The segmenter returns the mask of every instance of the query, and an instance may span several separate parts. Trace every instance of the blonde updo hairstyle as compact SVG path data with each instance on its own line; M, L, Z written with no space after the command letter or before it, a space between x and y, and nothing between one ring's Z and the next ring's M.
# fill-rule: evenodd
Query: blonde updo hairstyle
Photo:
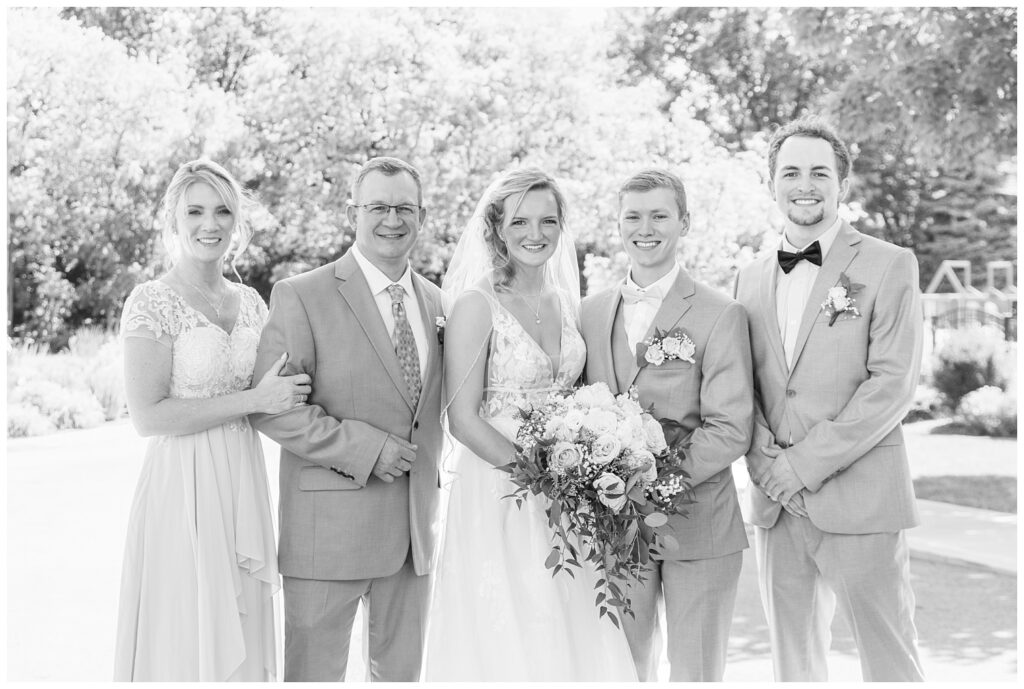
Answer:
M232 213L234 224L231 232L236 235L235 248L230 260L233 271L238 276L235 262L248 246L253 236L253 227L250 220L250 211L256 203L252 197L224 167L208 159L202 158L181 165L175 173L163 196L159 217L162 225L161 236L169 263L173 265L179 257L180 249L176 235L178 231L177 222L179 213L182 209L186 192L195 183L206 183L215 190Z
M565 199L559 187L553 178L538 168L522 168L507 172L495 185L487 202L484 213L484 238L493 272L493 283L496 289L502 290L508 288L515 276L515 266L511 259L507 245L501 235L505 219L505 201L510 198L516 198L511 209L513 217L527 193L534 190L550 190L555 199L560 229L564 229L565 217Z

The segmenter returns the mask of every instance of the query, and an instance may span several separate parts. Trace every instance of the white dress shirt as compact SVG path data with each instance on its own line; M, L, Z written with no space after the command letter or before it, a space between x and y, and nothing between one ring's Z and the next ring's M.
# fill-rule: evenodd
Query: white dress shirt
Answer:
M788 274L779 269L776 288L777 318L786 358L787 365L791 368L802 317L820 268L807 260L800 260ZM819 243L823 263L836 237L842 222L838 217L833 225L815 240ZM810 244L798 248L791 244L784 233L781 242L780 249L790 252L804 251Z
M426 368L427 346L427 336L416 293L413 287L411 270L408 265L398 281L393 281L361 254L357 246L353 245L350 250L366 279L386 329L394 342L395 320L392 311L392 299L386 288L393 284L399 284L406 290L403 302L416 344L422 378Z
M646 288L640 287L632 280L631 273L627 275L625 282L628 287L648 296L651 300L631 304L623 303L623 316L627 337L627 341L631 349L635 352L637 344L643 340L653 321L664 299L676 281L680 268L677 262L667 274Z

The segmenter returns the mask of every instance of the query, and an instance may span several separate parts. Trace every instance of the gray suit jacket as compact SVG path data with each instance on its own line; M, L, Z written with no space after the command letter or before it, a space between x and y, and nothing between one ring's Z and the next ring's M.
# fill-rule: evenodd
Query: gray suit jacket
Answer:
M916 257L910 251L860 233L844 222L819 272L804 311L791 370L787 367L776 314L776 285L779 266L773 251L740 270L735 294L749 314L757 398L754 438L746 460L755 476L768 460L760 448L776 440L792 445L786 453L796 473L806 486L805 505L811 521L825 532L855 534L886 532L914 526L919 522L900 422L912 402L921 364L923 321ZM822 305L830 288L838 284L843 271L852 282L865 285L855 297L860 318L841 315L831 327ZM756 487L751 487L750 522L767 529L775 523L781 507Z
M443 440L440 424L441 350L436 334L435 318L444 314L440 289L414 273L413 282L428 339L428 351L419 406L414 410L393 345L362 272L350 253L335 262L275 284L272 292L269 317L260 342L255 370L256 381L284 351L289 354L285 373L308 373L312 378L312 392L307 404L276 415L252 415L256 428L281 445L279 569L284 576L332 581L384 577L399 571L411 547L416 574L431 572L437 536L439 489L438 460ZM370 474L389 433L419 446L411 471L389 484Z
M696 504L688 506L689 517L672 517L664 530L678 540L681 550L664 552L665 559L690 560L713 558L737 552L748 546L730 466L749 446L753 410L751 366L746 317L742 308L727 296L694 281L682 268L674 285L665 298L647 335L656 327L664 332L679 326L696 344L695 363L679 360L639 368L633 355L628 373L614 370L612 345L614 329L621 299L618 286L586 298L582 305L582 328L588 351L585 375L588 383L604 381L615 394L626 392L631 384L637 385L641 407L653 405L656 418L671 418L683 424L689 432L685 464L695 488ZM617 372L627 384L622 389L617 382Z

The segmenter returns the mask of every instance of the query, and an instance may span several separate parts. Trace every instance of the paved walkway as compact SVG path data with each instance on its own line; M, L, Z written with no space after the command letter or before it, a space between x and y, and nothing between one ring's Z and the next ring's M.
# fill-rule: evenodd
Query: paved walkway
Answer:
M7 441L7 560L8 680L105 681L110 677L115 620L126 521L145 446L126 421L86 431L73 431L29 439ZM998 576L1016 575L1016 517L921 500L922 526L909 531L914 557L958 561L984 567ZM916 423L907 430L914 476L968 473L1016 474L1015 442L956 436L930 436ZM753 557L745 558L726 681L766 681L771 675L763 614L758 603ZM950 656L922 646L922 656L930 677L937 679L1014 681L1016 677L1016 650L999 649L981 640L988 657ZM833 680L860 680L857 658L836 634L829 663ZM360 639L353 639L349 680L359 681L363 674ZM277 476L277 453L275 444L264 441L269 475ZM957 443L958 462L945 461L951 443ZM276 504L277 480L270 480L272 498ZM992 633L1015 635L1015 630L998 630ZM738 469L737 476L745 479L745 470Z

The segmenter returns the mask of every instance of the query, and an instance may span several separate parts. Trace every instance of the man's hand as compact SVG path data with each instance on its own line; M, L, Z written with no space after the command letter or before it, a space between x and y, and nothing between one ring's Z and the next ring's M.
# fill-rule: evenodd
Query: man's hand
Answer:
M783 508L790 514L795 517L803 517L807 519L808 515L804 504L803 491L799 491L787 502L782 504Z
M763 490L770 498L783 504L787 504L793 496L805 487L792 468L785 454L784 450L776 445L761 447L763 453L773 460L763 475L758 480Z
M386 440L371 473L385 482L390 483L396 478L409 471L416 458L417 446L406 442L390 434Z

